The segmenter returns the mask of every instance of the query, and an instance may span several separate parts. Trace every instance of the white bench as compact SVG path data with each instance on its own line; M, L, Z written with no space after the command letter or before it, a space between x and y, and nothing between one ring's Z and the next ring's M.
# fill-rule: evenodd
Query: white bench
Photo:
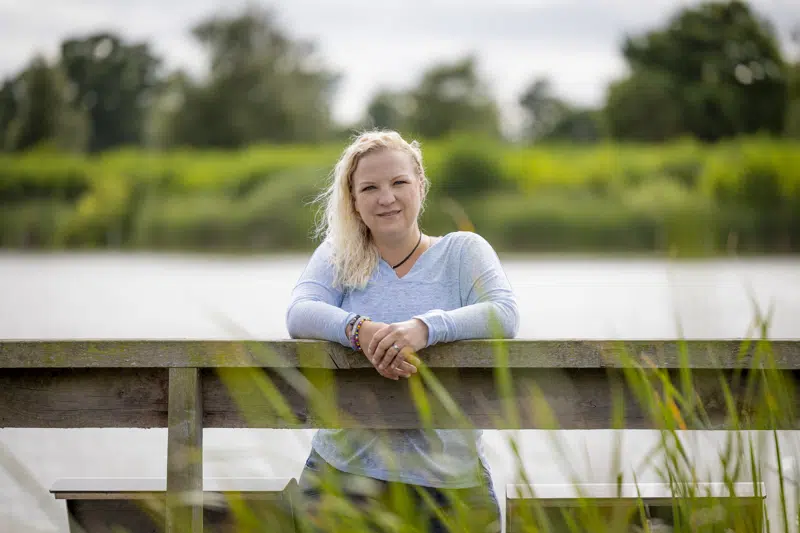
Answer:
M639 523L640 514L639 505L644 507L647 519L668 524L673 522L673 503L676 495L667 483L624 483L619 485L611 483L589 483L585 484L506 484L507 533L515 533L523 530L523 524L532 519L538 520L534 508L545 514L551 522L553 532L570 531L563 518L564 513L573 514L583 506L599 508L606 520L629 520L625 527ZM735 499L735 508L743 513L736 518L747 520L744 529L732 528L738 532L757 533L765 532L765 488L763 483L744 482L732 484L733 494L724 483L698 483L694 485L695 504L699 510L688 520L725 521L724 508L714 504Z
M162 533L164 529L166 478L78 478L57 480L50 490L55 498L66 501L71 533L112 533L120 531L131 533ZM279 533L295 531L294 506L298 482L293 478L206 478L203 482L203 501L205 530L210 532L249 531L242 521L243 516L259 522L262 530Z

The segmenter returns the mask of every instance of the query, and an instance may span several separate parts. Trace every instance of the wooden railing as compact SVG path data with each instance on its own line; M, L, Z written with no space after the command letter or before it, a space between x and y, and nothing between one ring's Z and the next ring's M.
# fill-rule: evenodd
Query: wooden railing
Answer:
M202 492L202 428L306 428L327 427L422 428L424 420L438 428L530 429L537 428L588 429L660 427L652 406L631 383L630 376L665 371L678 389L692 385L691 402L673 405L685 429L731 429L732 420L728 400L742 393L752 369L764 367L763 344L731 340L709 341L464 341L434 346L419 353L427 368L412 380L391 381L380 376L363 356L336 344L314 341L223 341L0 341L0 428L168 427L166 530L202 532L202 508L185 496ZM800 341L770 341L768 371L788 384L789 405L800 405ZM800 416L796 410L768 423L779 429L800 429ZM420 389L419 384L427 393L428 412L422 418L415 402ZM737 429L765 423L763 419L740 415L735 422ZM548 403L548 416L542 415L541 402ZM744 415L755 406L740 405Z

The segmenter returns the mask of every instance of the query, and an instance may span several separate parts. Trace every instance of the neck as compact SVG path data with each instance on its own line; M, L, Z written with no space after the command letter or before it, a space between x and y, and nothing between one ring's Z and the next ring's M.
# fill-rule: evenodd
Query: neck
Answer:
M404 260L419 242L419 245L412 256L418 254L423 250L425 243L424 237L420 242L422 234L418 227L416 227L406 235L395 239L383 239L381 240L375 239L375 243L382 258L392 266ZM408 261L412 260L411 256Z

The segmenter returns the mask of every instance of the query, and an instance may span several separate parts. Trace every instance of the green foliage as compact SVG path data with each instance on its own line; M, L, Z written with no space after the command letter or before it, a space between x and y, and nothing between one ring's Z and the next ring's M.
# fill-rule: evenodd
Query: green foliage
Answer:
M542 138L550 134L568 111L567 104L554 96L550 81L545 78L536 78L519 98L518 102L526 114L525 137L531 140Z
M165 249L197 249L218 250L235 249L235 243L229 241L234 234L239 213L230 199L202 191L193 194L178 196L146 196L141 205L134 223L130 243L135 247L145 247L158 250Z
M123 146L239 148L260 142L309 142L328 138L331 132L330 103L337 76L320 66L311 43L292 39L279 28L271 11L253 6L234 16L213 16L198 23L190 33L209 54L210 75L208 79L192 80L182 72L160 72L161 59L152 54L148 43L126 43L118 34L102 32L65 40L61 43L59 59L51 66L37 57L25 71L3 82L0 92L0 148L18 152L48 141L68 150L98 152Z
M790 251L797 241L800 228L800 153L795 143L786 141L778 142L762 139L747 143L735 142L717 150L709 160L701 179L702 187L722 205L739 212L748 212L754 214L750 225L742 227L737 233L750 242L757 241L766 248Z
M58 241L59 229L74 211L74 205L70 202L54 198L50 199L36 198L23 203L13 204L5 204L0 211L0 246L7 248L28 249L58 249L62 247L62 243Z
M91 177L89 190L76 202L74 210L58 228L58 242L69 247L93 246L106 247L120 247L123 243L123 238L130 233L131 212L135 207L131 182L115 175L103 173L93 173Z
M785 126L785 132L786 136L791 138L800 139L800 97L792 100L787 109L787 114Z
M778 252L797 251L800 241L800 151L796 142L754 138L705 146L687 139L664 145L602 143L589 146L551 144L520 148L464 136L424 143L426 171L432 186L423 221L426 230L439 234L457 229L477 229L501 250L537 251L647 251L712 254L734 245L741 251ZM316 210L309 201L320 192L341 150L340 144L320 146L261 145L234 152L181 150L161 153L127 149L84 158L41 149L20 156L0 156L0 201L17 209L3 221L18 229L0 231L0 246L30 247L85 246L226 250L272 250L309 249L315 245L310 239ZM22 239L20 227L29 227L34 213L41 213L50 201L59 216L42 215L42 237Z
M87 159L56 152L40 149L18 156L0 154L0 204L5 205L43 199L58 199L70 202L74 201L90 187L90 173L93 166Z
M705 142L763 133L797 138L800 124L798 59L784 61L773 28L743 1L730 0L706 2L682 8L664 25L624 40L620 49L630 68L630 75L608 85L606 104L596 109L579 108L553 92L549 79L537 78L517 96L524 123L502 126L499 106L479 68L475 54L429 66L415 86L399 91L380 88L367 104L364 117L351 124L334 124L330 107L341 76L323 63L312 42L295 38L279 25L275 11L252 4L237 13L216 14L192 26L189 34L206 53L208 76L195 79L182 70L161 71L162 60L153 54L148 43L127 43L116 33L94 33L62 41L58 61L49 66L39 58L0 85L0 144L4 150L23 151L42 144L73 152L98 152L132 145L171 151L179 148L240 149L259 143L320 143L346 139L351 131L377 127L394 129L435 141L461 134L500 138L505 134L528 141L596 143L609 136L619 141L658 142L690 136Z
M414 103L411 97L407 93L382 90L376 93L367 106L366 115L366 128L387 129L391 129L397 131L402 131L406 129Z
M607 136L606 128L602 112L595 110L570 107L553 127L542 139L546 141L571 141L579 143L591 143L599 141Z
M64 104L62 95L64 87L63 82L43 58L36 57L15 82L15 87L12 91L18 91L19 95L13 106L13 117L8 123L4 143L7 149L13 151L23 151L59 136L58 117L62 112Z
M14 84L12 80L4 80L0 89L0 153L6 149L6 135L10 125L16 114L18 105L14 93Z
M174 114L167 146L189 146L231 148L262 142L297 142L321 140L328 136L330 128L330 96L337 76L316 65L313 46L309 43L291 40L277 24L273 12L252 6L240 15L227 17L215 16L195 26L191 33L210 55L210 80L198 84L186 82L182 84L182 105Z
M428 168L428 173L432 183L432 193L451 197L457 199L471 198L494 191L498 191L510 188L515 184L505 176L498 149L489 141L476 138L460 137L448 143L446 153L438 166Z
M649 142L658 142L667 140L685 133L686 129L683 122L682 111L674 82L668 74L646 70L635 71L630 77L611 83L608 91L606 105L604 110L610 133L613 138L623 140L635 140Z
M88 150L94 152L101 151L115 146L140 144L143 137L144 111L158 83L158 69L160 62L151 52L148 44L127 44L118 36L108 33L97 33L78 39L67 39L61 45L60 66L70 83L69 102L72 110L85 113L90 124Z
M616 83L610 89L606 112L612 133L619 139L662 140L684 134L690 134L704 141L713 141L738 135L768 132L778 135L782 133L787 104L787 71L773 30L768 24L760 20L745 2L734 1L708 2L681 10L664 28L626 39L622 51L632 71L631 77Z
M264 182L241 201L241 234L247 236L248 241L242 244L246 247L261 249L298 250L307 248L316 213L312 205L314 199L325 185L326 172L315 167L300 167L281 172Z
M574 107L555 95L548 78L536 78L519 98L518 102L523 111L525 121L522 133L522 138L528 141L539 141L550 142L554 141L595 142L606 135L602 114L594 110Z
M800 139L800 58L796 58L795 62L791 66L789 72L789 100L787 108L785 124L785 135L790 138ZM796 34L796 43L800 45L800 29Z
M499 120L498 111L484 82L480 79L475 58L467 57L450 64L442 64L431 68L425 72L419 85L409 93L413 103L408 120L408 127L410 131L425 138L438 139L457 133L473 133L493 137L499 134Z

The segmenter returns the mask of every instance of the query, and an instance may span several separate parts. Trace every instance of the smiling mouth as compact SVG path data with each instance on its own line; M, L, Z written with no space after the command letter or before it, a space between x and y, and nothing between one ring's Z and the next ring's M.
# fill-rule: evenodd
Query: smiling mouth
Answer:
M400 210L390 212L377 215L380 217L387 217L395 215L400 213Z

